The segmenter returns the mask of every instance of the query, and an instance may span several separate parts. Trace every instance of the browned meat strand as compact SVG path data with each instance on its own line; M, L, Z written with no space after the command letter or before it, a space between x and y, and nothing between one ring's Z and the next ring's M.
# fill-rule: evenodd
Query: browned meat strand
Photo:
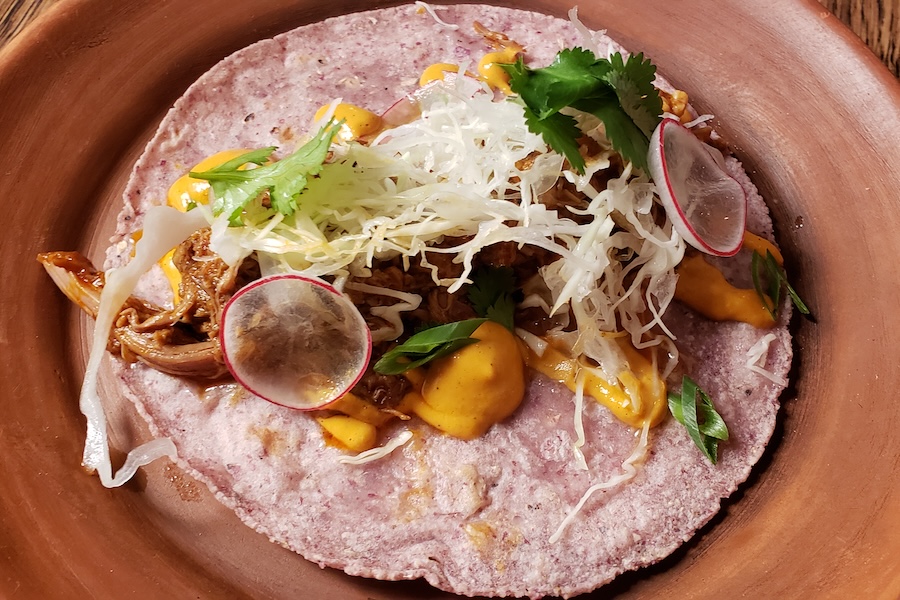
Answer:
M109 339L108 350L129 361L140 360L165 373L201 380L218 380L228 375L218 342L219 320L222 307L238 288L260 275L255 261L247 260L235 268L230 268L209 249L209 228L194 234L176 249L173 261L183 278L179 287L180 301L171 309L165 309L131 295L120 310ZM87 258L76 252L50 252L37 255L38 259L64 293L93 317L97 317L100 293L105 283L104 274L96 269Z
M132 296L120 310L109 339L108 350L128 361L139 360L169 374L201 380L217 380L228 376L218 339L220 312L235 291L259 276L258 262L246 259L238 268L230 268L209 249L209 228L197 232L175 249L173 261L182 278L179 288L179 300L172 309L166 309ZM459 321L477 316L468 298L466 285L454 295L434 282L432 268L414 262L404 271L402 258L375 261L371 277L355 280L360 283L420 295L423 300L419 308L404 315L404 328L407 336L426 325ZM49 252L37 256L63 292L92 316L96 317L105 275L94 268L88 259L76 252ZM509 242L501 242L480 250L473 267L512 267L517 282L521 286L535 276L540 268L556 260L558 256L541 248ZM405 377L378 375L370 368L353 390L356 395L381 408L391 409L411 387ZM588 203L566 183L560 183L542 196L541 201L553 210L564 211L578 223L584 218L568 211L568 207L584 209ZM394 298L347 289L347 293L373 330L386 325L371 309L396 303ZM516 316L516 325L540 335L559 323L538 309L526 309ZM427 257L440 279L456 278L462 274L463 266L454 261L454 254L430 250ZM452 247L465 242L467 238L447 238L433 249ZM379 357L392 346L393 341L376 345L373 356Z
M352 393L381 409L391 409L397 406L407 392L412 388L412 384L404 377L393 375L384 375L375 372L370 366L357 385L352 389Z

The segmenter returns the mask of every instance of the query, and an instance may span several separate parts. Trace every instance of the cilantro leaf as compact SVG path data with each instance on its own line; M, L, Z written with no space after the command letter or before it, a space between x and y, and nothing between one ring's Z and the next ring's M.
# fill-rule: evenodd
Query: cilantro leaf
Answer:
M811 312L788 281L786 273L769 250L766 250L766 255L764 259L755 249L751 258L751 275L754 288L764 307L773 319L777 320L778 313L781 303L781 297L782 287L786 288L791 301L801 314L809 316ZM760 275L761 267L765 271L769 284L768 295L763 288ZM768 303L771 298L771 305Z
M387 375L397 375L441 357L448 355L463 347L479 341L471 336L473 332L488 319L470 319L433 327L419 332L410 337L407 341L384 354L375 364L373 368L375 372Z
M593 96L602 88L607 87L603 79L610 65L607 61L598 60L591 51L578 48L560 50L551 66L539 69L531 69L525 66L521 55L512 69L507 69L511 77L511 86L540 119L544 119L580 99Z
M190 177L209 180L214 195L213 214L218 215L224 213L228 215L229 223L233 226L241 225L241 213L248 203L265 192L269 192L272 209L287 216L297 211L297 196L305 189L309 177L318 174L321 170L337 127L332 123L324 126L313 138L290 155L274 163L252 169L243 170L239 168L249 163L263 165L276 148L268 147L249 152L205 172L190 172Z
M493 268L484 266L474 273L472 278L473 282L468 291L468 297L477 315L501 324L511 331L514 329L514 314L516 303L514 295L516 291L516 285L515 274L512 268L508 267Z
M585 166L584 158L580 155L578 139L581 135L581 131L578 127L576 120L572 117L560 113L556 113L544 119L539 119L527 106L524 107L527 125L532 133L541 135L545 142L555 151L568 159L571 166L579 173L583 173Z
M719 441L727 441L729 437L728 429L721 416L717 413L710 397L688 376L683 376L681 393L668 393L668 406L673 417L686 428L689 435L699 449L714 465L717 461L717 450ZM700 401L698 405L698 394Z
M631 157L630 159L637 167L647 170L647 156L649 148L649 139L641 130L628 116L618 102L587 100L576 103L574 108L593 114L602 120L605 126L606 134L614 149L624 157Z
M662 102L658 92L653 84L656 73L656 68L649 59L645 60L642 53L630 56L627 61L623 61L621 54L617 53L610 57L611 68L605 79L610 83L615 91L623 110L648 139L660 121L660 116L662 112Z
M562 115L560 111L567 107L596 115L604 124L607 136L615 150L638 167L645 169L650 136L661 118L662 102L653 83L656 67L641 54L631 56L626 60L618 53L612 55L610 59L598 58L590 51L582 48L560 50L552 64L539 70L526 67L521 57L515 64L504 66L510 76L510 87L524 103L529 130L541 135L549 146L567 158L574 169L580 173L584 172L584 161L578 151L578 140L583 134L571 117Z

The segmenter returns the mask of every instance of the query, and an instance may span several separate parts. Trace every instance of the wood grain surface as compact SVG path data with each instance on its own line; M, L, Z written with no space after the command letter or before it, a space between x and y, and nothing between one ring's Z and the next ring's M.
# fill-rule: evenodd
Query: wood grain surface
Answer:
M900 36L900 0L817 0L827 9L833 13L867 44L870 48L895 75L900 75L900 45L897 40ZM2 46L24 29L29 23L56 4L65 0L0 0L0 46Z
M896 76L862 48L850 30L832 31L841 21L815 0L727 0L728 12L712 10L723 0L641 0L657 12L637 15L630 0L529 0L535 6L561 7L576 3L604 8L624 39L635 39L688 89L703 89L704 102L713 108L771 204L800 291L818 320L799 327L797 379L770 453L713 524L656 569L623 577L615 585L622 598L788 598L892 600L900 599L900 406L894 400L900 377L891 349L900 333L900 314L886 309L900 294L895 257L900 253L899 171L900 87ZM44 29L27 31L0 50L0 190L6 227L0 239L0 279L17 283L0 287L0 313L23 317L0 319L0 387L4 408L0 427L0 597L15 600L54 598L203 598L299 597L295 590L316 589L323 598L422 598L424 583L362 580L319 569L240 525L237 517L202 486L185 494L184 479L169 463L152 465L130 488L106 491L79 468L83 422L74 401L82 366L85 331L33 261L37 251L106 244L132 164L166 109L203 68L230 49L322 9L320 0L264 0L249 9L246 0L62 0L42 3L0 0L0 44L20 28L21 21L43 17ZM895 11L873 2L874 28L893 50ZM707 9L703 20L690 11L680 23L692 27L687 35L671 25L687 5ZM777 72L790 73L789 85L746 86L736 82L770 81ZM849 4L833 8L845 20L869 23ZM21 202L22 190L39 190L40 202ZM373 0L337 0L334 10ZM117 430L120 440L130 440L137 428ZM803 42L825 32L813 51ZM201 18L215 9L215 21ZM206 500L187 499L202 491Z

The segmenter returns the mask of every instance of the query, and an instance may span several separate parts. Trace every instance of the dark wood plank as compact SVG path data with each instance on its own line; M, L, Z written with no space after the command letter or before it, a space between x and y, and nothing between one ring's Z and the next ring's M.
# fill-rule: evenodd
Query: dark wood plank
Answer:
M0 0L0 47L16 35L29 23L60 0Z
M895 75L900 75L900 25L900 0L819 0L821 4L834 14L862 39Z
M895 75L900 75L900 0L818 0L824 7L833 13L864 41ZM0 0L0 47L20 32L30 22L61 0Z

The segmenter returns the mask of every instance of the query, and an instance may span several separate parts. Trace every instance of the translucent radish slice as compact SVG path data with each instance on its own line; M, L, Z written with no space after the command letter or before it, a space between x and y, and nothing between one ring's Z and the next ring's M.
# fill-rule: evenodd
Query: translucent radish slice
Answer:
M221 346L227 367L238 382L251 392L279 405L304 410L320 409L349 391L361 378L371 357L372 345L371 334L361 314L348 298L322 281L294 274L282 274L262 278L240 289L226 305L222 314L220 329Z
M452 93L469 97L483 91L483 86L476 78L467 77L459 81L456 73L449 72L445 74L445 79L432 81L401 98L392 104L381 116L386 128L396 127L410 123L421 117L423 109L427 108L434 103L435 98L444 98Z
M384 123L387 128L391 128L410 123L415 120L421 117L421 107L419 101L414 95L410 94L401 98L389 107L381 116Z
M747 202L742 186L724 170L724 162L719 152L700 141L692 132L673 119L663 119L651 136L648 160L650 174L656 184L662 203L675 228L688 244L706 253L719 256L732 256L740 249L746 224Z

